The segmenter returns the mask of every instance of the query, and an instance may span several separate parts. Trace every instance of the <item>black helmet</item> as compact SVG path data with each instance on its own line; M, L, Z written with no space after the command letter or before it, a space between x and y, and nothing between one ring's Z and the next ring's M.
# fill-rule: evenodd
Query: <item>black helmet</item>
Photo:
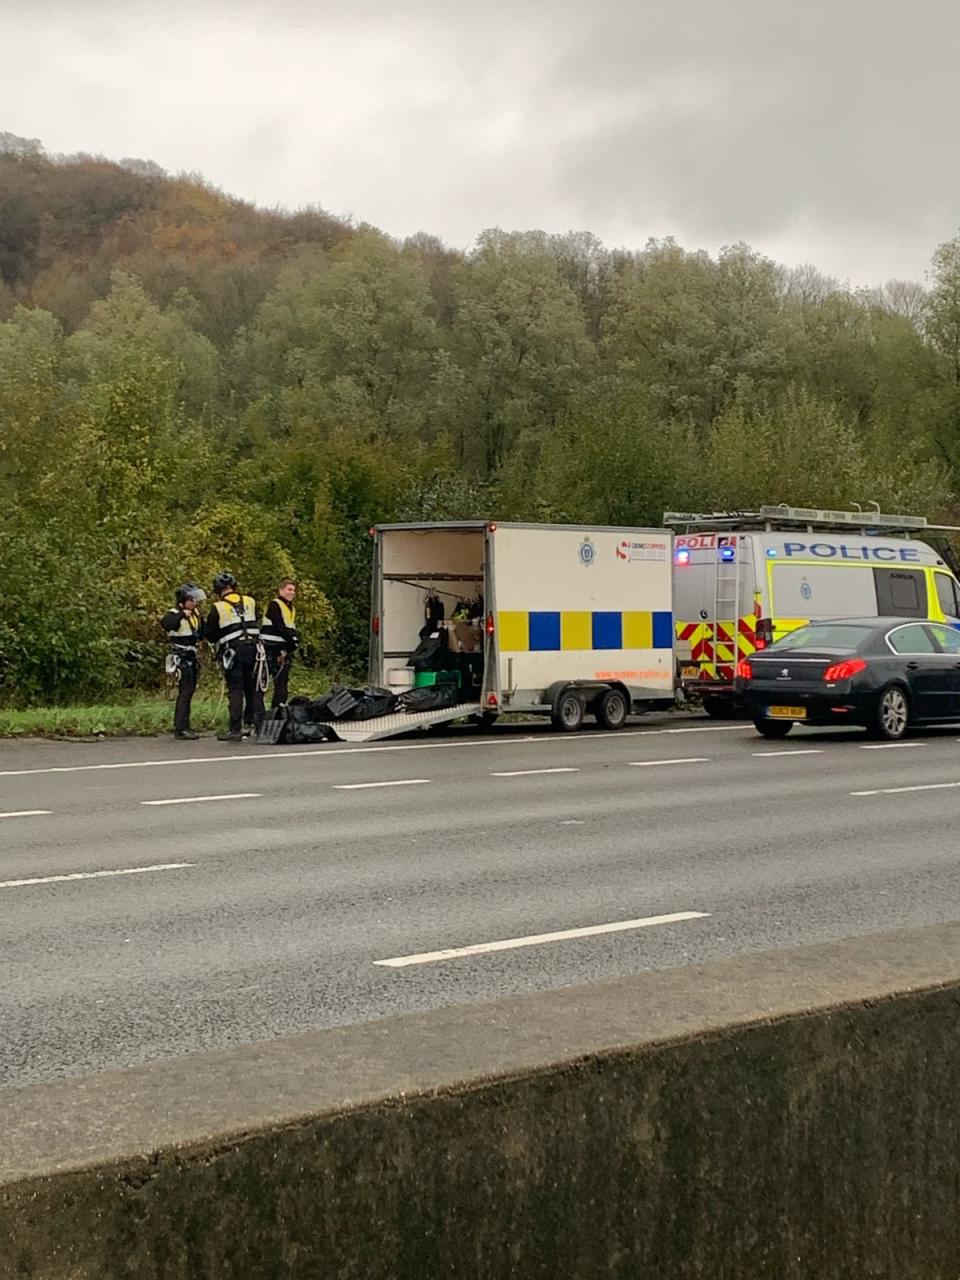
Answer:
M236 590L238 585L237 580L231 572L227 571L222 571L213 578L212 589L215 594L222 595L225 590Z
M176 590L176 602L179 606L185 604L187 600L191 599L199 603L206 601L206 593L200 587L195 584L189 583L184 583Z

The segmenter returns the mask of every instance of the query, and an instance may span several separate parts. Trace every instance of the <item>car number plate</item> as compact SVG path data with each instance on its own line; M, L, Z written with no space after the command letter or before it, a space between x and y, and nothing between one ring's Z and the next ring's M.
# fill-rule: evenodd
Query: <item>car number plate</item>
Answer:
M682 678L687 679L698 679L700 675L700 668L697 666L683 666L681 669Z
M800 707L782 706L778 705L769 707L768 714L769 718L779 718L796 720L805 719L807 715L807 711L805 707Z

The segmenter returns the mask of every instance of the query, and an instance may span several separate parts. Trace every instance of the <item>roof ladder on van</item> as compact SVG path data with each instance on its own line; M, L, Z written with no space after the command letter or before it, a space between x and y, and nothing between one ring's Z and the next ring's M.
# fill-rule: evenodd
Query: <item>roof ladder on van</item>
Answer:
M857 509L849 511L791 507L786 504L770 504L753 511L743 510L698 513L692 512L665 512L663 522L666 527L692 532L713 530L734 531L754 530L767 532L794 530L858 530L865 534L886 533L922 537L927 529L944 529L946 526L931 526L925 517L902 514L889 514L874 510Z
M732 649L732 665L735 670L738 657L738 640L740 609L740 571L742 547L738 539L731 537L718 537L713 621L714 661L717 676L721 675L721 659L719 645L727 643L721 636L721 625L730 621L731 627L730 642ZM728 547L732 552L732 556L723 554Z

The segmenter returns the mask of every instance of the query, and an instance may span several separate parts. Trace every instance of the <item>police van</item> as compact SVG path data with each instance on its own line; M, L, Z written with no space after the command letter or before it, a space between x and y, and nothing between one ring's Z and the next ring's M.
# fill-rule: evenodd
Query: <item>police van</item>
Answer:
M754 512L666 513L663 525L674 529L674 599L678 676L685 696L700 696L708 713L721 716L733 708L733 683L737 663L809 621L837 617L896 616L924 618L960 625L960 592L949 537L960 529L929 524L924 517L882 514L878 511L832 511L767 505Z

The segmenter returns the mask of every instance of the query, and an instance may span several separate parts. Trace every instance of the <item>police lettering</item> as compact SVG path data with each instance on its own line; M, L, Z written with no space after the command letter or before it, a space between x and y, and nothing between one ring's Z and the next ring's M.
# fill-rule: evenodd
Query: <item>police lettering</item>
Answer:
M808 544L797 542L785 542L784 551L786 556L790 557L805 554L822 559L839 559L845 561L867 561L872 560L884 562L896 561L907 562L917 562L920 558L918 549L914 547L861 546L836 545L823 542Z

